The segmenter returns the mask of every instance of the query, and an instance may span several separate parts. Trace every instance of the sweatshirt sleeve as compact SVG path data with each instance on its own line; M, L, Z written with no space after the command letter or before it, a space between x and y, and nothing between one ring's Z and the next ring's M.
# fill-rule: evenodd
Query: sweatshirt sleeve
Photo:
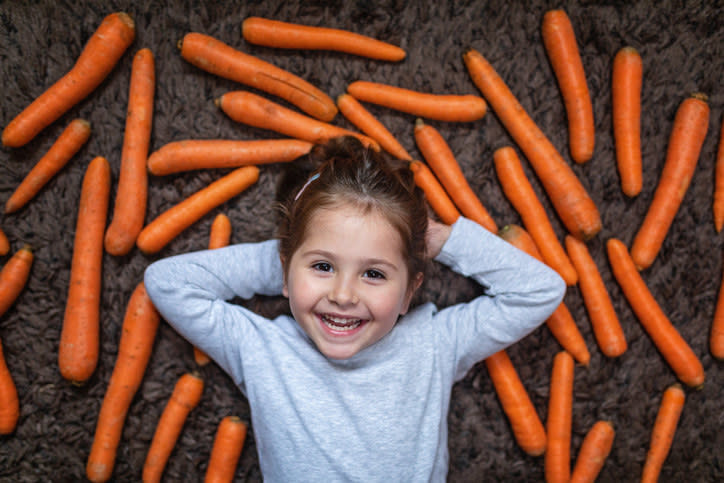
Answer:
M197 347L208 354L238 382L241 378L238 353L243 344L244 331L249 329L250 322L266 322L262 317L229 300L236 297L247 299L256 294L273 296L282 294L283 280L276 240L270 240L265 242L233 245L212 250L206 250L182 254L159 260L148 266L144 275L144 282L150 298L164 319L178 332Z
M442 339L452 345L456 360L456 380L463 377L474 364L522 339L545 321L561 302L566 290L564 281L554 270L468 219L461 217L453 226L451 234L436 259L461 275L472 278L484 287L486 293L469 302L446 307L435 314L433 323L442 330Z

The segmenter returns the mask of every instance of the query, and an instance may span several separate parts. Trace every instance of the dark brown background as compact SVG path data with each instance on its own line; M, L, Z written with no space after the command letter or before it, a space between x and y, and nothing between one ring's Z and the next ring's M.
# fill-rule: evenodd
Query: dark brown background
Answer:
M137 38L110 76L96 91L22 149L0 149L0 200L2 204L73 117L84 117L93 124L91 140L25 209L0 220L14 251L27 242L34 247L36 257L28 285L13 308L0 318L0 335L22 406L16 434L0 437L0 481L82 481L99 409L114 362L126 302L146 266L156 258L206 247L210 225L215 213L226 212L233 222L233 242L262 240L274 235L271 201L281 165L264 166L257 185L198 221L157 255L145 256L136 250L126 257L104 256L101 353L96 373L84 387L74 387L59 377L57 350L66 297L81 178L88 163L95 155L107 156L117 180L132 55L142 47L151 47L156 59L157 81L152 150L174 140L193 138L260 139L279 135L233 123L214 106L213 99L227 91L247 88L208 74L184 62L175 44L188 31L203 32L301 76L335 97L356 79L379 81L432 93L478 93L462 62L463 51L473 46L491 61L527 110L570 163L565 111L540 38L540 23L546 9L562 6L560 2L448 1L320 2L251 1L208 2L207 6L188 1L137 2L51 1L0 2L1 123L3 127L42 91L67 72L104 16L119 9L129 12L136 21ZM669 131L678 105L692 90L710 95L710 127L691 186L655 263L642 274L659 303L702 361L708 377L703 391L690 391L661 481L720 481L724 480L723 430L724 372L708 351L708 337L722 270L722 238L714 230L711 212L714 162L723 107L724 37L721 2L570 2L563 4L574 25L594 105L597 133L594 159L574 168L601 211L604 229L588 245L605 279L628 340L630 350L614 361L599 352L577 287L571 288L565 299L586 339L592 356L589 368L576 367L571 454L573 462L586 432L597 419L611 419L618 434L599 481L635 481L639 478L661 394L676 379L635 318L611 274L605 254L605 241L614 235L629 245L649 205L665 156ZM528 457L517 447L483 364L479 364L454 389L449 419L450 481L542 481L544 459ZM178 376L195 368L190 345L164 323L160 328L144 381L128 413L114 473L115 481L138 481L155 425ZM641 195L629 200L620 190L612 143L610 85L614 52L628 43L641 51L644 66L642 131L644 183ZM337 53L284 51L247 45L241 37L240 22L249 15L352 30L400 45L409 53L402 63L384 63ZM202 401L190 416L165 471L166 481L199 481L204 474L217 422L230 413L249 419L249 406L225 374L212 364L203 369L206 385ZM448 141L468 179L500 226L521 221L502 193L492 165L492 151L512 142L492 111L479 121L462 125L430 121ZM508 351L543 421L546 416L551 360L560 347L544 326ZM150 178L148 220L225 173L219 170ZM421 296L442 306L469 299L478 291L474 284L434 265ZM413 138L414 116L367 105L414 156L419 157ZM252 427L236 473L237 481L260 481ZM560 239L565 233L525 159L525 168L551 216ZM275 310L278 300L253 300L259 310ZM350 127L340 115L334 122Z

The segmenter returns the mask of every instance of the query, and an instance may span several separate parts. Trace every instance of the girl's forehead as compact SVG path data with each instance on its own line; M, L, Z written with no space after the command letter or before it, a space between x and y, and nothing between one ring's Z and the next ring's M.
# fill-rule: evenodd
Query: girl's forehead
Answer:
M355 221L361 225L382 225L386 228L393 228L392 224L382 211L369 204L348 202L343 202L331 206L321 207L314 210L309 219L309 224L320 223L339 223L344 220L351 220Z
M352 239L356 236L372 237L372 235L384 238L388 242L395 241L397 246L401 247L401 238L399 232L384 214L379 210L369 206L350 203L344 203L339 205L316 209L309 219L302 241L302 244L311 237L321 240L327 238L348 236Z

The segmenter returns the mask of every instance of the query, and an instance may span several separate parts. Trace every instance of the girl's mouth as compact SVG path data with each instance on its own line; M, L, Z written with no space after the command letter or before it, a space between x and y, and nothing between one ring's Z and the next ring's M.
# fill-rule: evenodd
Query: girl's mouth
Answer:
M360 327L365 321L362 319L356 319L344 318L327 315L320 315L320 319L325 327L334 332L351 332Z

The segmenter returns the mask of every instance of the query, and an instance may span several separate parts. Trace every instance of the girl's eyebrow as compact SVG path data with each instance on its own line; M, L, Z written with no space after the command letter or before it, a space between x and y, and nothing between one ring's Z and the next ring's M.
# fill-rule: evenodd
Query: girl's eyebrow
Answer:
M379 258L368 258L362 260L362 263L366 265L381 265L397 270L398 266L392 262L385 259ZM330 251L319 249L313 249L303 253L304 256L320 256L327 259L335 259L334 253Z

